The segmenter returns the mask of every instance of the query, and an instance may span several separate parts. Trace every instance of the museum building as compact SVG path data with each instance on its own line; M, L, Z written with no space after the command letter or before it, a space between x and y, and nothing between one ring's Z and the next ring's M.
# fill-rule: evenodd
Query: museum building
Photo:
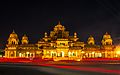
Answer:
M79 61L83 58L116 58L120 57L120 55L117 50L116 52L116 47L112 44L113 42L111 35L106 32L103 36L102 40L101 41L101 45L97 45L96 46L94 37L90 35L90 36L87 41L87 43L83 42L82 43L78 37L76 32L73 33L73 36L71 36L69 35L69 31L66 31L65 27L59 22L54 28L53 31L52 30L48 36L47 32L44 33L44 37L40 39L37 43L33 44L30 44L29 42L29 38L24 34L20 42L18 36L14 31L9 35L8 42L6 45L5 52L5 57L8 58L34 58L39 57L43 59L48 58L46 59L51 59L51 57L54 61L65 60L72 60Z

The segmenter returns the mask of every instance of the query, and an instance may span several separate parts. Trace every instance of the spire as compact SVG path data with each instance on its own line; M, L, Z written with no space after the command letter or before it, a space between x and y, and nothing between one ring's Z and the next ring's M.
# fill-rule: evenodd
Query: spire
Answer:
M22 38L23 39L28 39L27 35L25 33Z
M25 33L24 35L26 37L27 37Z
M108 32L104 33L107 35L108 35Z
M92 35L89 36L92 37Z
M15 33L14 28L12 33Z
M60 21L59 20L58 25L61 25Z

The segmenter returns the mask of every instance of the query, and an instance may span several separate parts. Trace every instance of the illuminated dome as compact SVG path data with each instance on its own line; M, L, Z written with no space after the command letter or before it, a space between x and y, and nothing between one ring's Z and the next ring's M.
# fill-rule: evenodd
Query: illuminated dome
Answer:
M28 38L25 34L22 38L22 40L28 40Z
M111 37L111 35L110 35L106 32L104 36L103 34L102 45L112 45L112 41L113 41Z
M106 32L104 36L103 35L103 39L111 39L111 36Z
M14 29L13 31L10 35L9 37L12 38L17 38L19 36L15 33Z
M65 27L61 25L60 20L59 23L54 27L54 31L60 31L58 30L64 31L65 29Z
M29 40L28 42L28 38L24 33L24 37L23 35L21 42L22 40L22 44L28 44Z
M94 38L90 35L91 36L87 39L90 40L94 40Z
M93 38L90 34L90 38L89 36L87 43L88 41L88 44L90 44L94 45L95 44L94 37Z
M14 29L13 31L10 35L8 39L8 44L18 44L19 41L18 36L15 32Z

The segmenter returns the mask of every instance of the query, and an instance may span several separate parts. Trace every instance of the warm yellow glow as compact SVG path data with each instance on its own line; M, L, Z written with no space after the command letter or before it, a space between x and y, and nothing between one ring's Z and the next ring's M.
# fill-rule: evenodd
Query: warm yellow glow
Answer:
M115 52L118 54L120 54L120 51Z
M115 49L116 54L120 55L120 46L117 46Z
M87 41L87 43L83 42L80 41L76 32L71 36L69 35L69 31L66 31L65 27L61 25L60 21L48 35L46 31L44 34L44 37L39 39L38 43L34 44L29 44L29 40L27 36L25 34L21 39L23 40L19 41L18 35L13 31L10 35L8 39L8 42L5 49L5 57L9 58L16 57L23 57L28 58L33 57L42 57L42 59L48 58L52 58L54 61L65 60L72 60L79 61L83 58L100 58L98 57L107 58L120 57L120 46L114 47L116 46L112 45L112 41L113 41L110 34L106 33L103 37L102 42L101 40L102 45L97 45L95 44L95 40L93 36L90 36Z
M81 53L85 53L83 50Z
M26 54L29 54L29 52L26 52Z
M19 57L22 57L22 55L23 54L19 53Z
M92 52L93 55L95 52Z

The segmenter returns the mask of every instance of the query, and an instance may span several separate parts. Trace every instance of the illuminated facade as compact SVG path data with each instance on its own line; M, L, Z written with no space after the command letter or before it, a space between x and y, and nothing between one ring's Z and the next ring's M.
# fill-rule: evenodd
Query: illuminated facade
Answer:
M87 44L83 42L80 41L78 37L76 32L74 32L73 36L71 36L69 35L69 31L66 31L65 27L60 24L60 22L54 27L53 32L52 30L48 36L47 32L44 33L44 37L37 42L39 43L33 44L29 44L29 40L27 36L25 34L22 38L21 43L21 45L19 39L18 40L18 35L13 31L10 35L8 39L8 44L6 45L5 52L5 57L10 58L22 57L23 58L28 58L33 57L31 58L37 57L41 57L43 59L48 58L52 59L51 58L55 61L64 60L72 60L79 61L83 58L111 58L120 57L120 52L117 47L116 49L115 46L111 43L113 42L111 36L106 32L104 36L103 34L103 38L101 42L102 45L97 45L96 46L94 37L90 35L90 36L87 41Z
M101 43L103 45L96 45L95 42L94 37L90 36L88 39L87 43L84 48L86 49L82 50L83 58L115 58L115 54L116 56L115 51L115 47L116 46L112 45L112 39L110 35L106 32L103 36Z

